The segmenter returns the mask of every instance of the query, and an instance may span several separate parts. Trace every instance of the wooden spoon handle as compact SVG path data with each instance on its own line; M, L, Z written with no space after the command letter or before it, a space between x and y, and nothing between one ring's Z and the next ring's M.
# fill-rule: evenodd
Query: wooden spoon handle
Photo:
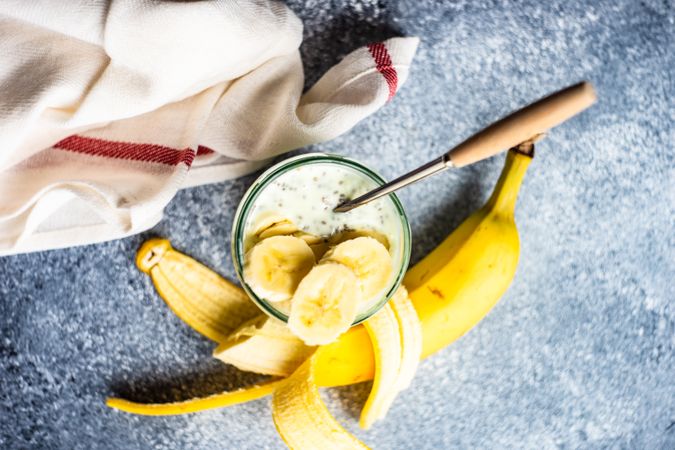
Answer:
M477 133L448 152L445 158L450 160L455 167L461 167L484 159L506 150L532 138L567 120L592 105L597 99L592 85L587 82L582 82L554 93L511 114Z

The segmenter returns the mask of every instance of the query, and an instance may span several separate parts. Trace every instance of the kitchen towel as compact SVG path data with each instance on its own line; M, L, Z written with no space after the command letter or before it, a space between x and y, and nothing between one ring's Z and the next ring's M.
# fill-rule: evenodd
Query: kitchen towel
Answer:
M299 51L303 24L284 4L270 1L209 1L187 2L136 0L73 0L68 2L3 0L0 5L0 255L65 247L119 238L150 228L161 219L163 209L179 189L240 176L261 167L270 157L292 149L335 138L388 102L405 81L418 43L418 38L395 38L354 50L303 94L304 76Z

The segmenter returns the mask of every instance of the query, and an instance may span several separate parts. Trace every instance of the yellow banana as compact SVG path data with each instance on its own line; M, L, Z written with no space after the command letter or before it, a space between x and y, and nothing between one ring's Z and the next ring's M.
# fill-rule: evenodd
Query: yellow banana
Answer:
M532 156L511 149L507 155L505 165L491 197L483 207L471 215L433 251L412 268L403 280L420 321L422 333L422 357L428 356L453 342L478 323L493 307L509 286L515 274L519 251L519 241L514 219L514 212L518 191ZM178 315L198 331L218 342L226 342L226 334L235 329L237 319L239 324L255 316L255 311L251 311L252 301L238 311L240 294L232 294L230 284L212 272L198 284L190 283L188 287L197 291L197 297L191 297L180 290L184 285L176 289L159 288L162 284L157 282L163 272L152 269L163 262L153 261L153 255L146 254L146 262L139 262L139 268L151 274L160 294L175 311L188 310ZM371 341L363 325L352 328L335 342L322 347L313 358L315 383L320 386L339 386L372 379L375 365ZM222 318L228 309L235 320L222 324L213 324L209 322L198 305L209 282L214 284L207 297L212 303L218 298L225 306L217 308ZM265 373L290 375L290 364L283 369L269 370ZM180 283L171 277L170 287ZM209 270L195 262L203 273ZM227 294L215 295L221 287ZM188 271L174 275L179 278L190 272ZM224 300L229 295L237 301Z
M464 334L481 320L493 307L509 287L516 271L519 255L519 238L514 219L514 212L519 187L532 158L513 150L508 153L504 169L493 193L486 205L472 215L440 245L407 273L404 281L422 324L424 334L422 356L427 356L443 348Z
M533 157L511 149L507 155L504 169L490 198L484 206L470 216L433 251L407 272L404 282L421 323L423 338L422 357L426 357L448 345L464 334L481 320L499 300L510 284L515 274L519 252L519 240L514 218L514 213L517 196L522 180ZM316 382L321 386L339 386L372 379L374 371L374 358L368 336L362 326L351 328L335 342L326 346L317 359Z

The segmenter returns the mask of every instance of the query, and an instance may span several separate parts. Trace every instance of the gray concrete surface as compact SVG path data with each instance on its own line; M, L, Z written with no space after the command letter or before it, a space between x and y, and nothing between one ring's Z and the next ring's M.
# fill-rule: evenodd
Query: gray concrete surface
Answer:
M358 430L356 418L369 388L368 383L324 392L332 411L367 444L380 449L495 448L675 448L675 228L675 158L673 150L674 15L671 0L533 1L407 1L292 1L288 3L305 21L304 55L309 83L353 47L399 34L419 35L423 40L408 83L390 104L340 139L304 150L336 152L354 157L391 177L424 161L513 108L582 78L595 82L601 101L595 108L556 130L540 145L523 187L516 212L522 243L521 262L513 286L489 316L460 341L422 363L413 385L398 398L386 420L367 432ZM227 409L180 417L158 418L136 417L108 410L102 402L111 393L141 401L171 401L237 387L256 379L210 359L212 345L179 321L155 294L148 278L133 268L134 251L150 235L168 236L177 247L232 279L228 242L233 210L254 175L239 180L183 191L171 203L162 222L149 233L105 244L0 259L0 448L149 449L283 448L273 426L267 399ZM487 197L504 160L500 156L463 170L444 174L400 194L412 221L415 261L425 254Z

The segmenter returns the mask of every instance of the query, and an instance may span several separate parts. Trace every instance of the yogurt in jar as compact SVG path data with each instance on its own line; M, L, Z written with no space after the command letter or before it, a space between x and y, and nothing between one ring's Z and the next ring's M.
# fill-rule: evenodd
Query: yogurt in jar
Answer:
M385 289L368 299L364 299L360 312L368 311L384 297L396 282L405 258L403 244L406 223L402 219L397 206L391 198L386 196L347 212L338 213L332 210L345 200L355 198L379 186L377 182L364 173L347 165L325 161L318 161L294 167L282 173L263 187L254 200L244 224L244 237L249 238L254 234L260 219L271 215L282 216L297 226L302 232L317 236L323 237L328 241L330 237L346 231L372 231L385 237L387 242L392 264L391 278ZM289 310L289 302L276 302L274 307L286 314Z

